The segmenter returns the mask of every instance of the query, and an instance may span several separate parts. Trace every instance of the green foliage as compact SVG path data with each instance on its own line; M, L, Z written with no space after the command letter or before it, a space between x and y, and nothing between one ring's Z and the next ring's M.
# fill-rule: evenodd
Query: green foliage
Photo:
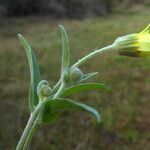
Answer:
M43 103L42 110L42 122L46 123L50 123L56 120L62 110L68 110L66 109L84 111L88 112L92 114L96 117L98 122L100 121L100 117L97 111L91 107L84 104L73 101L72 100L64 99L53 98L53 95L49 95L50 91L48 87L49 87L49 83L45 80L40 81L40 75L37 63L33 52L26 40L24 39L22 35L18 35L21 42L24 48L25 49L29 64L30 69L31 83L30 94L29 105L32 112L38 103L38 101L37 100L42 98L43 100L40 102L39 100L39 103ZM83 75L79 68L74 67L70 67L69 69L69 58L70 58L67 33L66 33L65 29L62 25L58 26L60 27L62 38L62 57L61 76L62 83L66 74L67 73L69 79L67 80L69 84L73 84L82 82L89 78L93 76L98 73L91 73ZM108 89L104 84L98 83L85 83L83 84L78 84L74 86L74 85L65 89L61 89L61 86L60 89L56 92L56 96L60 91L60 96L63 97L69 96L69 95L83 91L94 89L100 89L100 90L104 89ZM50 98L47 99L45 95ZM46 103L45 100L44 100L46 98ZM43 96L40 95L42 94Z
M67 99L62 98L58 98L56 99L47 99L44 105L43 111L41 119L41 122L46 123L50 123L56 120L62 110L71 110L84 112L84 111L89 113L96 117L96 118L99 123L100 119L100 116L98 112L93 108L89 106L82 103L78 103L78 102Z
M80 84L73 86L70 87L65 89L62 93L61 96L64 97L71 95L75 93L77 93L89 90L109 90L109 88L105 85L101 83L84 83Z
M112 50L118 51L119 49L123 49L119 47L121 46L116 46L116 41L112 44L97 50L93 51L77 61L74 65L70 66L69 63L70 55L68 43L68 39L67 34L63 26L60 26L60 28L62 36L62 55L61 74L60 78L56 85L54 86L52 90L47 81L43 80L40 83L40 75L38 67L36 62L35 57L30 47L24 38L20 35L19 36L20 39L26 51L29 63L31 78L31 89L33 89L29 92L35 97L32 96L30 100L30 105L32 113L26 127L18 144L16 150L27 149L35 132L37 127L38 127L38 124L47 123L51 123L57 120L57 119L62 111L65 110L83 111L87 112L91 114L96 118L99 123L100 121L100 116L98 112L93 108L87 105L68 99L63 98L63 97L68 96L74 93L78 93L82 91L97 89L105 89L109 90L107 86L101 83L86 83L80 84L80 82L89 78L96 74L94 73L86 75L83 78L83 74L79 68L77 68L86 62L90 59L99 54L100 54L105 51ZM149 32L144 33L149 29L149 25L141 34L142 35L143 33L146 38L149 34ZM39 99L39 101L35 103L36 97L38 93ZM123 41L123 42L127 40L122 37ZM53 92L56 88L56 92L54 94ZM130 53L130 48L129 50L127 46L127 48ZM128 56L132 56L134 55L130 55Z
M94 72L92 73L88 73L83 75L80 81L77 82L84 82L84 81L89 79L90 78L91 78L96 75L98 74L98 72Z
M19 34L18 36L24 48L28 59L30 71L31 82L30 84L29 99L29 104L30 110L31 112L35 109L34 108L38 103L37 87L37 86L41 79L39 70L36 60L34 53L30 47L28 43L23 36Z
M62 37L62 62L61 73L61 77L63 75L65 71L69 68L69 64L70 54L69 50L68 39L67 34L63 26L61 25L59 26L61 31Z
M109 54L98 57L83 67L85 72L92 71L99 71L100 75L96 76L96 81L107 81L113 88L112 93L104 92L96 92L89 94L87 92L86 96L81 95L81 101L96 107L103 117L101 124L96 126L94 123L86 122L86 113L84 116L74 113L69 117L63 114L61 121L45 128L39 128L42 130L38 134L38 139L34 138L35 142L31 144L31 149L57 149L66 150L75 149L74 145L79 146L81 140L85 137L85 144L83 149L122 149L123 146L126 149L140 149L141 147L145 150L148 148L144 146L150 143L146 140L150 137L147 132L149 129L149 99L146 98L149 97L149 69L150 63L149 59L134 59L123 57L119 57L111 53L107 53ZM32 39L32 48L36 50L37 59L41 69L43 70L44 79L48 79L54 84L58 78L58 74L60 55L59 42L58 35L55 28L60 21L37 20L36 23L25 18L16 19L10 20L3 21L3 25L0 29L0 63L1 65L0 70L1 74L0 77L1 83L0 87L1 95L1 108L0 113L6 115L1 115L1 120L2 122L0 130L1 133L0 138L1 140L0 149L15 149L16 143L23 128L28 116L25 99L27 99L26 93L28 86L27 70L23 53L18 46L18 40L15 38L17 33L24 31L29 39ZM74 61L98 45L104 45L109 43L115 39L115 37L131 32L138 32L145 25L149 22L149 13L146 15L143 9L140 14L128 15L115 15L104 18L99 18L93 19L85 23L84 21L73 21L63 20L63 22L71 31L70 49L72 50L72 60ZM128 131L130 128L139 133L135 141L128 139L128 133L123 131ZM108 32L102 32L107 31L108 27L112 29ZM11 120L12 124L8 124L8 120ZM21 117L22 123L17 119ZM10 28L8 22L12 23ZM50 142L45 139L51 139ZM107 143L109 138L110 144ZM123 112L125 108L126 113ZM76 95L72 97L78 97Z
M51 89L48 82L45 80L40 81L40 75L37 63L33 52L26 40L20 35L18 35L21 42L26 52L30 68L31 84L29 102L29 106L32 113L26 127L16 148L16 150L26 149L29 145L31 141L32 137L35 132L37 127L38 127L38 124L45 123L51 123L55 121L56 121L60 114L63 110L67 110L82 111L87 112L91 114L96 118L99 123L100 121L100 116L98 112L93 108L87 105L78 102L63 98L58 98L61 97L66 96L83 91L93 89L106 89L108 88L104 85L99 83L95 83L79 84L81 82L91 77L97 73L93 73L84 75L83 74L80 69L74 66L69 66L70 52L69 53L68 39L67 34L63 26L60 25L60 27L62 38L62 57L61 72L61 76L58 83ZM66 89L66 87L71 85L73 86Z

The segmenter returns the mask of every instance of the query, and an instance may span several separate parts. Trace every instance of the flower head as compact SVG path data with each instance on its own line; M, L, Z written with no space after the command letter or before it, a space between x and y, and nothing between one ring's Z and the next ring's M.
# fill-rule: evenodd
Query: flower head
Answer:
M143 31L139 33L135 33L131 34L121 37L117 38L115 42L114 41L114 45L120 55L125 55L133 57L150 57L150 23Z

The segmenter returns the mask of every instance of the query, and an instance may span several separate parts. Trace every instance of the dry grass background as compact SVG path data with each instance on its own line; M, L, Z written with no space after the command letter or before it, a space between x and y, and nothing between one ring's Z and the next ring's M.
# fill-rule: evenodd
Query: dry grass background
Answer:
M81 68L85 72L90 72L99 71L99 75L93 80L105 83L111 87L112 92L98 91L88 92L72 96L72 98L77 99L94 107L100 112L103 119L99 125L86 114L82 114L77 112L67 112L63 113L59 121L51 125L41 127L37 133L32 143L32 149L41 150L97 150L101 149L106 150L146 150L150 149L150 108L150 59L122 57L110 52L97 57L89 62ZM75 62L76 60L92 50L103 46L113 42L118 36L141 31L150 21L149 13L140 13L136 14L114 15L103 18L97 18L90 20L78 21L74 20L70 21L64 20L57 21L41 20L26 18L3 20L0 25L0 149L13 150L21 134L29 116L28 109L29 70L25 53L17 37L18 32L23 34L28 40L36 55L42 74L42 78L48 80L53 86L59 77L60 62L61 40L57 24L63 24L66 28L69 34L71 53L71 63Z

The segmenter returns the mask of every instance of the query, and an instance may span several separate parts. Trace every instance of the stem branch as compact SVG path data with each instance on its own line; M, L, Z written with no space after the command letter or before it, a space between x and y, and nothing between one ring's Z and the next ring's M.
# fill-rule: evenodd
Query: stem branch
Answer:
M53 96L54 99L59 97L64 89L65 87L65 83L63 81L60 87L54 97Z
M30 143L33 137L33 136L37 129L39 124L38 122L41 114L42 106L43 106L42 103L39 103L36 107L34 111L31 114L27 124L20 139L16 148L16 150L27 150ZM84 57L74 64L73 67L77 67L81 65L98 54L102 53L104 51L109 50L114 48L114 46L113 45L109 45L109 46L102 48L98 50L96 50L89 54ZM60 79L56 85L55 86L53 90L54 93L58 88L58 90L54 96L53 99L54 99L58 98L61 94L65 87L66 86L64 82Z
M108 45L110 46L104 47L102 48L94 51L90 53L76 62L73 66L74 67L78 67L89 60L90 59L94 57L95 55L96 57L98 53L99 54L105 51L113 49L115 47L112 45Z

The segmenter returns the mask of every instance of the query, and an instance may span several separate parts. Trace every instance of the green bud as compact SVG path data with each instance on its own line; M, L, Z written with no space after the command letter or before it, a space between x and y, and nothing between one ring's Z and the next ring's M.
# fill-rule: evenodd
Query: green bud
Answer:
M43 80L39 82L38 86L40 87L42 85L48 85L49 87L49 82L45 80Z
M82 78L83 74L79 68L75 67L71 67L71 69L70 67L67 73L66 72L65 79L66 83L71 84L77 83L81 78Z
M46 97L49 97L51 94L52 89L51 88L49 85L49 83L45 80L43 80L38 84L37 89L37 95L38 95L40 99L42 99Z

